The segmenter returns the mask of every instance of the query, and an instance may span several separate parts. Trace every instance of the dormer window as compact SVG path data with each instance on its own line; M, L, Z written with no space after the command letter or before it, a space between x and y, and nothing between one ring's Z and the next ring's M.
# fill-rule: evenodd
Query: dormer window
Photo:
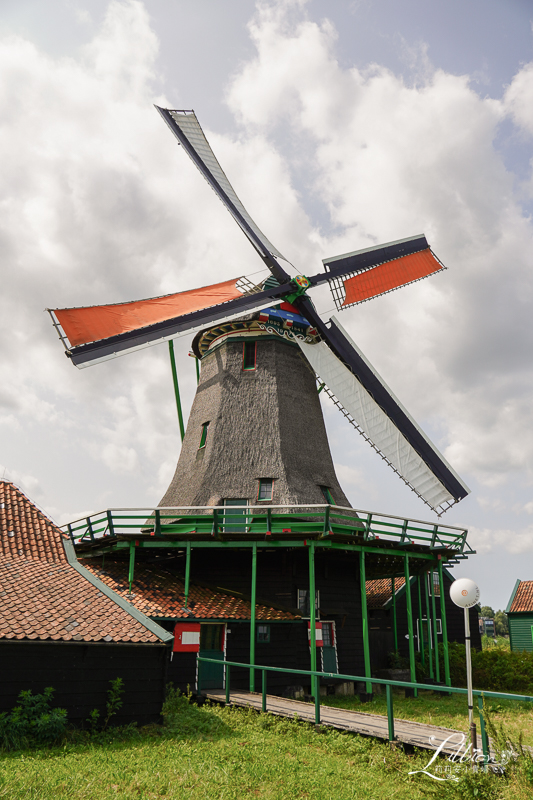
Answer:
M335 502L330 490L329 487L320 485L320 489L324 498L325 502L331 505L335 505Z
M200 449L204 448L206 445L208 435L208 431L210 423L206 422L207 423L203 423L201 432L199 448Z
M250 342L244 342L243 347L243 370L247 371L251 371L256 369L256 361L257 341L252 341Z
M271 501L273 496L273 479L268 478L259 479L257 501Z

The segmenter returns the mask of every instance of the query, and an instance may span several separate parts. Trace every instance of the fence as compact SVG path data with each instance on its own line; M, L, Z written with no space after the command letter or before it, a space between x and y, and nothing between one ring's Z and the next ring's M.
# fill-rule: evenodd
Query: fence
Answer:
M365 683L369 682L367 677L294 669L279 667L253 665L236 662L222 661L198 656L198 675L197 690L201 693L201 669L200 662L208 662L223 666L225 671L225 695L226 703L230 703L230 673L231 667L249 668L252 675L254 670L259 670L262 674L262 711L267 712L266 696L267 692L267 672L280 672L292 674L309 676L314 687L315 724L320 725L320 693L319 688L320 678L330 678ZM392 687L397 686L404 689L439 691L447 694L454 693L467 695L468 690L464 688L409 682L371 678L371 684L385 685L388 726L388 737L390 742L395 741ZM473 694L477 696L480 719L480 728L482 743L482 750L485 764L489 762L490 754L489 743L484 716L484 698L493 698L533 702L533 696L493 692L491 691L473 690Z

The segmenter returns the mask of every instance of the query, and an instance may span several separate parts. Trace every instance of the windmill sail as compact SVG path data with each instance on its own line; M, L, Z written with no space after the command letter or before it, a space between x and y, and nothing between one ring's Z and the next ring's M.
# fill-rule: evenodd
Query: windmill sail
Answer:
M434 510L439 514L467 495L470 491L431 442L419 428L415 422L336 320L331 323L340 331L374 375L377 383L381 388L381 395L387 394L391 404L397 407L408 422L404 427L405 436L396 423L377 402L361 382L331 350L325 342L313 345L298 340L299 346L315 372L325 384L336 403L355 426L405 482ZM412 443L416 439L417 449Z
M327 279L338 311L343 310L359 303L389 292L429 276L444 269L444 265L437 259L431 250L424 235L420 235L326 259L323 262L327 269L327 273L311 277L311 283L315 285Z
M199 170L229 211L254 246L263 257L270 255L286 260L262 232L248 213L228 180L206 138L196 116L193 111L181 111L164 109L155 106L161 115Z
M87 307L49 310L67 350L67 354L75 365L82 368L174 338L185 332L196 330L214 322L233 319L247 312L268 307L291 289L290 285L273 286L266 290L242 293L252 285L244 279L240 278L205 287L165 296L126 303Z

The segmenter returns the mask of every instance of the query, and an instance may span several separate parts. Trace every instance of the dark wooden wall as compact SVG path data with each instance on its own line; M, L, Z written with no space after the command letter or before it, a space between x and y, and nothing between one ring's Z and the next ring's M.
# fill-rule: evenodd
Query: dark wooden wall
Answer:
M83 724L92 709L97 708L104 718L110 680L121 677L124 683L123 706L113 720L114 725L132 723L145 724L159 720L164 697L169 650L165 645L77 643L2 640L0 644L0 711L9 711L16 703L20 690L31 689L34 694L40 694L48 685L55 689L52 707L67 708L69 722L78 725Z

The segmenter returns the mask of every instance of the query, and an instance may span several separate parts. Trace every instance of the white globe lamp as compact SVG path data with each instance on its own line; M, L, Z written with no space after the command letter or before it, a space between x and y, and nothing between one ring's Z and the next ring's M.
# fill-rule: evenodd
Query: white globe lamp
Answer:
M464 609L467 683L468 698L469 723L471 734L471 741L473 750L476 750L477 745L476 736L476 728L473 718L472 666L471 659L471 651L469 609L477 604L480 598L480 591L478 586L470 579L462 578L454 581L450 588L450 598L454 604Z

